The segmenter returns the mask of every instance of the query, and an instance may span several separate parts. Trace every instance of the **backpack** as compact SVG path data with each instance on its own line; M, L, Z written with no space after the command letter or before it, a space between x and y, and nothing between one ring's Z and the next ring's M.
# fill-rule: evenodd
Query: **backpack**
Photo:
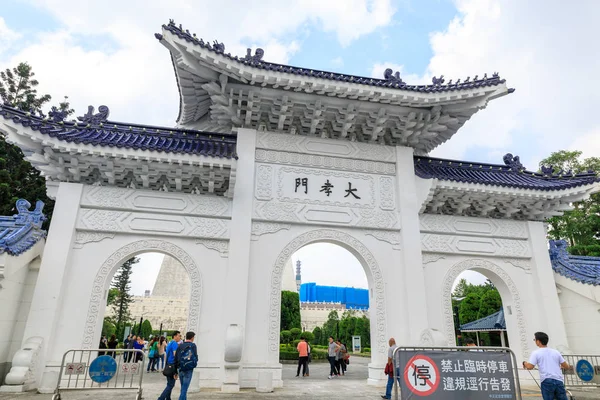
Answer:
M176 360L178 367L179 371L188 371L192 370L197 367L198 358L195 344L187 342L189 343L183 343L178 349L176 355Z

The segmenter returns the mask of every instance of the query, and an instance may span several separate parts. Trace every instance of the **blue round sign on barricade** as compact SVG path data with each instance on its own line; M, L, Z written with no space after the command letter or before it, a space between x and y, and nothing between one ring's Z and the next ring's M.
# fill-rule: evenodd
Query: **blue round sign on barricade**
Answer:
M107 382L112 379L115 375L117 370L117 363L112 357L107 355L103 355L98 357L90 364L88 372L91 380L98 383L103 383Z
M576 367L576 373L581 380L585 382L591 382L594 378L594 368L590 362L582 359L577 362Z

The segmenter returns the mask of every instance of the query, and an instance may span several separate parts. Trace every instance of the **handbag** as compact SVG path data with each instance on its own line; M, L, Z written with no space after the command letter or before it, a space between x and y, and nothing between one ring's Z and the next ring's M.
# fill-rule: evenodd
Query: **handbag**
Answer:
M163 375L167 377L173 377L176 373L176 371L175 364L173 364L167 363L164 369L163 370Z
M155 358L156 354L156 352L154 348L152 348L149 352L148 357L151 359Z

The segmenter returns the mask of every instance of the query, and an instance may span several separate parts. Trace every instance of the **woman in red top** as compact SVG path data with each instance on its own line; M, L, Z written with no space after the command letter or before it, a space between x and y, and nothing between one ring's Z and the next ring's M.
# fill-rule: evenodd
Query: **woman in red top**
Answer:
M301 340L298 344L297 349L299 353L299 357L298 364L297 373L296 377L299 377L301 365L302 369L303 376L308 376L307 370L308 356L308 344L303 336Z

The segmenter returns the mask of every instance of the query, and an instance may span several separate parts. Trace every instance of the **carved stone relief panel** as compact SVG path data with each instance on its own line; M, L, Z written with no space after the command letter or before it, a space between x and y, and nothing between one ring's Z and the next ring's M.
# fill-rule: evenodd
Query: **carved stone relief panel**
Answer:
M347 207L326 206L320 205L310 205L278 202L273 200L269 202L256 201L255 203L253 216L255 220L264 221L300 223L328 224L332 225L351 226L379 229L400 229L399 219L396 211L386 211L378 209L358 209Z
M319 169L298 168L290 167L280 167L278 171L278 180L277 195L279 201L309 204L330 205L345 207L374 208L376 202L375 185L375 180L372 175L342 172Z
M460 236L433 234L421 234L422 252L447 253L472 254L477 254L491 256L507 256L517 258L531 258L528 242L524 240L492 238L486 238L466 236Z
M222 216L226 217L231 215L231 199L216 196L161 192L138 189L129 189L99 186L85 186L81 203L82 207L113 209L122 209L134 211L161 212L176 214L182 214L212 216Z
M198 244L200 244L209 249L214 250L220 253L221 257L226 258L228 257L229 245L229 241L227 240L203 239L200 239L195 242Z
M257 143L257 148L270 150L331 156L355 159L369 160L396 163L396 155L395 148L391 146L345 141L337 141L294 135L290 135L267 132L258 132Z
M523 221L506 220L483 218L466 217L434 214L420 214L420 226L421 232L435 232L468 235L500 237L527 239L528 235L527 223Z
M343 171L359 172L377 174L395 175L395 164L376 161L369 161L358 159L333 157L331 156L312 154L302 154L298 153L257 149L255 157L256 161L269 163L293 165L329 169L333 169Z
M85 244L93 242L99 242L105 239L113 239L115 235L114 233L96 232L77 232L75 242L73 248L77 249L82 248Z
M251 230L251 240L258 240L259 237L265 234L270 234L278 232L282 230L291 230L291 224L280 223L268 222L253 222Z
M82 209L77 224L77 229L81 231L94 231L124 233L140 233L152 235L181 236L201 238L229 238L229 220L213 218L195 217L180 215L131 212L108 210Z
M270 200L272 197L273 173L273 167L269 165L257 165L256 182L256 186L255 195L257 199L262 200Z
M401 237L399 231L381 230L368 229L364 229L363 232L365 235L373 237L380 241L388 243L392 246L393 249L400 250L401 248Z

